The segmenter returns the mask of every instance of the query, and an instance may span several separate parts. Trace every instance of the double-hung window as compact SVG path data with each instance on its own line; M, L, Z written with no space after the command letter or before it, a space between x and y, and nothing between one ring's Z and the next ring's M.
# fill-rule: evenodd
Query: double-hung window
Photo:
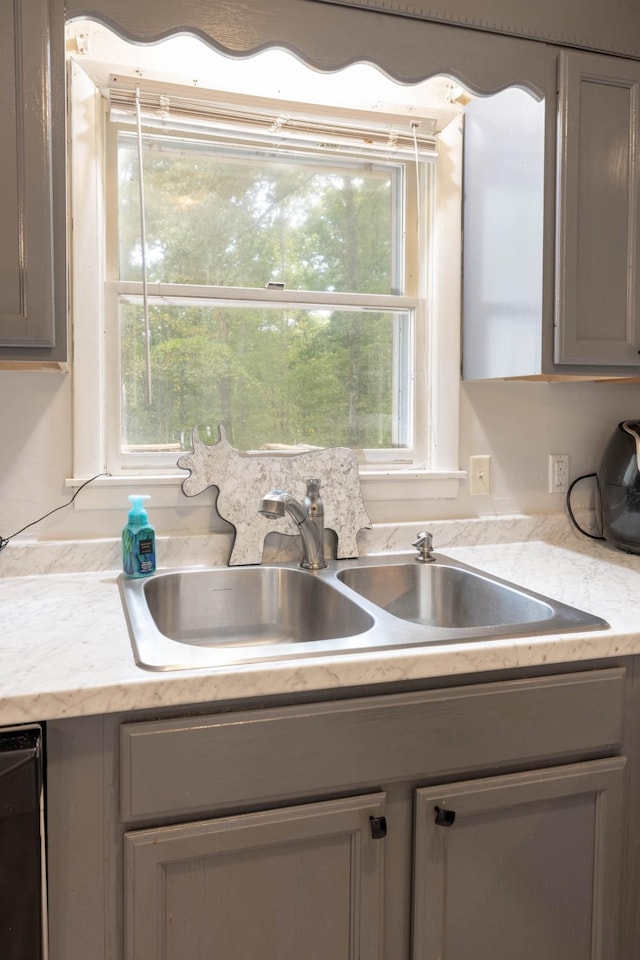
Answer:
M180 452L190 447L192 430L215 443L219 424L237 449L294 452L306 447L347 446L357 451L363 471L416 471L431 467L438 431L434 424L443 389L434 390L431 375L438 376L438 338L433 330L439 272L435 262L438 146L428 124L320 104L198 90L156 80L111 74L100 84L81 60L72 66L72 152L74 225L82 191L94 180L99 239L81 231L74 241L76 353L101 352L100 372L79 371L81 391L105 398L95 436L83 428L95 459L101 447L108 472L160 473L174 468ZM102 286L102 333L78 332L91 293ZM453 349L450 394L457 389L457 357ZM90 130L92 110L100 132ZM101 263L92 273L91 258Z

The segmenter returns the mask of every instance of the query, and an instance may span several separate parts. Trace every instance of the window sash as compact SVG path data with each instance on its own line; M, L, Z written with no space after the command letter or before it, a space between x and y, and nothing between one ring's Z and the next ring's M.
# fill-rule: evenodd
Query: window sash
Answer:
M416 163L398 163L396 158L381 164L391 169L392 211L393 220L391 230L391 295L415 292L415 283L411 281L418 276L417 259L418 236L417 213L419 208ZM114 173L118 169L121 126L114 126L108 130L108 190L114 193L109 208L110 227L108 244L110 251L119 248L118 228L117 177L113 181ZM226 148L245 149L248 156L257 163L264 159L273 164L273 156L261 156L261 146L254 143L228 144L211 136L194 138L158 133L150 135L165 139L169 136L178 143L184 142L186 146L203 144L206 153L206 146L210 145L215 153L224 156ZM349 158L329 152L325 149L323 153L329 164L334 160L336 169L343 165L346 172L354 171L348 161L363 160L362 153ZM295 151L296 161L300 166L317 164L319 158L312 156L298 144ZM109 259L107 275L111 280L120 279L120 269L116 259ZM424 172L421 178L425 184L432 181L431 165L421 160L420 165ZM416 212L412 218L406 214L413 206ZM142 131L142 140L150 136ZM125 130L126 137L131 137L131 131ZM251 147L257 151L252 155Z
M424 435L422 430L418 433L415 422L423 419L418 414L417 397L425 395L426 385L424 377L415 369L424 370L424 365L415 363L417 350L424 350L424 339L421 334L423 306L416 298L395 296L262 290L251 288L227 288L158 283L148 285L149 305L161 304L196 307L249 306L290 307L303 306L308 309L352 310L410 314L409 330L401 324L394 343L397 378L394 388L394 429L400 446L358 450L364 467L408 466L425 458L425 447L416 443L414 437ZM124 302L141 302L144 284L132 281L114 281L105 284L106 337L105 344L107 358L105 378L106 401L107 467L110 472L120 472L131 468L139 472L168 469L174 466L180 451L172 448L137 452L122 449L121 432L121 363L119 325L119 303ZM407 413L400 418L399 408Z

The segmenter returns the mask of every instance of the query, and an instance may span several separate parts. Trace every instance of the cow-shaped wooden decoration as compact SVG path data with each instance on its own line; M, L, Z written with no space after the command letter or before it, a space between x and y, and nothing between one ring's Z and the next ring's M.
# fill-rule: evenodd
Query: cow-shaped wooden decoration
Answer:
M220 424L218 444L210 445L201 442L196 429L192 433L193 452L182 455L176 464L191 473L181 486L186 496L195 496L211 485L219 489L217 508L220 515L234 526L236 534L228 565L256 564L261 562L264 539L269 532L275 531L288 535L295 535L295 526L288 516L272 521L258 513L258 509L262 496L274 489L284 490L303 503L308 478L319 478L325 516L325 529L333 530L337 536L337 558L353 558L359 556L356 538L359 530L371 526L361 496L357 457L351 449L340 447L322 449L285 456L254 454L238 451L229 444Z

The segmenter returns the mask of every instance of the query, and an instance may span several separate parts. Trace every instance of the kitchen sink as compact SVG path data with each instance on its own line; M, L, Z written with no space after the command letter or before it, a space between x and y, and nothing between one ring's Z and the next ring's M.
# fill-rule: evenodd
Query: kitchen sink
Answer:
M353 600L334 589L329 583L292 566L266 566L233 568L223 567L171 572L148 579L129 580L121 576L120 585L137 660L140 665L158 669L170 669L240 663L303 656L319 652L328 643L363 633L373 626L373 617Z
M227 666L403 648L497 640L508 637L559 634L581 630L606 629L609 625L602 619L442 556L430 563L418 563L413 557L397 556L330 562L326 569L310 572L291 564L274 564L251 567L213 567L161 572L147 579L118 578L136 663L153 671Z
M337 575L339 580L357 593L394 616L415 623L443 628L461 629L479 627L522 625L546 621L554 616L554 602L527 593L512 585L500 582L474 571L444 563L418 563L414 561L400 564L358 567L340 571Z

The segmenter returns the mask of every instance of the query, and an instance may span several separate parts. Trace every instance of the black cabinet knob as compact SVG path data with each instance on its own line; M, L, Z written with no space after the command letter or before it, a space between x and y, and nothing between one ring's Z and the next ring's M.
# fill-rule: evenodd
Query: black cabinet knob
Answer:
M373 839L382 839L386 837L387 833L387 824L385 816L376 817L370 816L371 834Z
M435 805L435 822L437 826L449 827L453 824L456 816L455 811L449 810L445 810Z

